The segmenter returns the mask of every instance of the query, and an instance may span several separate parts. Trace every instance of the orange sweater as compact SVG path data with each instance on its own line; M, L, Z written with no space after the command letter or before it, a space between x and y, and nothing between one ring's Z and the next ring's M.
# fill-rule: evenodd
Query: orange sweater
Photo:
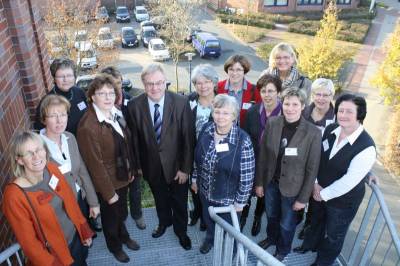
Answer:
M69 265L73 263L73 259L70 254L68 244L65 238L60 224L54 210L50 204L50 200L54 195L47 192L40 191L34 192L26 192L31 201L46 237L56 256L48 252L44 245L44 241L32 209L22 191L14 185L8 184L5 189L2 206L3 212L11 226L16 237L29 261L29 265L45 266L46 265ZM63 201L65 210L75 227L80 237L81 241L92 237L94 233L90 228L81 212L78 204L71 189L56 165L49 162L47 166L51 177L53 175L60 179L54 191Z

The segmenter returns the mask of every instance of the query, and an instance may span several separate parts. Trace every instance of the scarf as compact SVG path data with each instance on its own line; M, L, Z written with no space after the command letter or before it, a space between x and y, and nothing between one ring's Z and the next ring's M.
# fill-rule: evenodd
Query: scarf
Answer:
M289 74L286 79L282 81L282 88L286 88L291 86L299 79L300 75L300 74L295 66L292 66ZM265 74L275 75L274 76L280 77L279 72L280 71L276 68L271 69L270 67L263 72L263 76Z

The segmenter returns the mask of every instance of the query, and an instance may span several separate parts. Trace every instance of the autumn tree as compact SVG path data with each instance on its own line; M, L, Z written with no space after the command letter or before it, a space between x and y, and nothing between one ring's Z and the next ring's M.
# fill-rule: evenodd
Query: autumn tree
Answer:
M337 46L336 37L340 29L340 25L337 14L337 9L335 1L330 1L324 12L324 16L320 22L320 27L316 35L311 42L304 43L297 46L299 54L299 66L300 70L307 74L309 78L313 80L321 77L330 78L336 80L340 69L343 64L351 55Z
M184 54L190 51L193 51L192 45L186 41L191 29L195 24L194 17L194 11L198 10L203 1L199 0L187 0L183 1L177 0L160 0L152 2L153 4L150 3L152 15L157 16L162 16L163 23L159 33L165 40L172 58L174 62L175 66L176 90L179 91L179 80L178 65L180 60Z

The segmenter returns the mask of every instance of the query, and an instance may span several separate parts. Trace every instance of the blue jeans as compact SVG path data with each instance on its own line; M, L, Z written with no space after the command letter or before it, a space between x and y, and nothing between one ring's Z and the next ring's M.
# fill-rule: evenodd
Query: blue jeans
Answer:
M314 208L313 213L319 213L319 221L315 221L316 217L312 218L312 224L316 224L317 222L322 225L323 230L322 230L320 239L322 239L317 246L317 251L318 253L316 263L320 266L329 266L333 264L340 253L349 227L357 212L359 205L348 208L339 208L330 206L323 202L315 205L318 208Z
M290 253L292 241L294 237L296 226L297 216L297 212L292 209L292 207L297 197L286 197L281 195L278 182L272 181L265 187L265 206L268 220L267 229L267 237L272 243L276 245L276 252L281 255L286 255Z

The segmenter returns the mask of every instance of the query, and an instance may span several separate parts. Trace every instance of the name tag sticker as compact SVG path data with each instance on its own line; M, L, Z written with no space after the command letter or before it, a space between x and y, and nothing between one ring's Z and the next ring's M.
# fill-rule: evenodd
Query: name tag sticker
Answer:
M83 101L79 103L78 102L77 106L79 109L81 111L87 108L86 103Z
M223 143L221 144L217 144L216 147L216 151L219 152L224 152L229 151L229 147L228 143Z
M329 148L329 144L327 139L325 139L322 144L323 144L323 146L324 152L328 150Z
M193 100L194 101L189 101L190 107L192 111L197 105L197 101Z
M55 190L59 181L59 180L56 176L52 175L51 179L50 177L49 186L54 190Z
M66 163L58 167L61 173L64 174L70 171L71 170L69 164Z
M297 150L297 148L285 148L285 156L296 156L298 155Z
M243 103L242 108L242 109L247 110L253 105L250 103Z
M129 101L128 99L124 99L124 106L127 106Z

